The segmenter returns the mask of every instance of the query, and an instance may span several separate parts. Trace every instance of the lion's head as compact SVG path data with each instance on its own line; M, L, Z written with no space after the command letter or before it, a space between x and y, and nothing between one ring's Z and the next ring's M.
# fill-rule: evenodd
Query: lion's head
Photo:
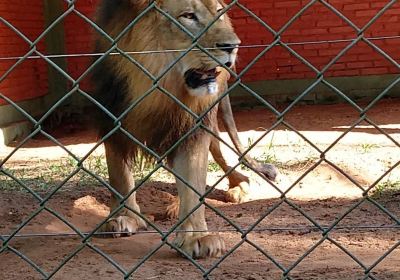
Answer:
M222 12L226 4L221 0L156 0L156 7L141 15L153 1L143 0L115 0L103 2L100 12L99 23L102 28L113 37L117 38L121 31L134 21L136 21L126 34L121 37L117 46L127 52L132 52L131 56L150 73L155 77L165 74L159 83L173 94L178 95L184 91L193 97L204 96L215 96L219 91L219 83L223 78L217 79L223 69L218 65L234 66L240 41L234 31L230 20L227 14ZM132 88L139 92L145 92L154 82L142 71L138 71L137 66L126 58L118 56L114 58L113 66L119 74L124 76L131 81ZM212 58L203 51L195 48L182 57L184 52L192 46L194 41L198 42L201 47L206 48L216 59ZM138 88L138 83L145 84L147 79L147 87ZM102 38L103 46L109 44L106 39ZM224 81L228 73L224 73ZM147 54L138 54L143 51ZM174 18L175 22L168 17Z
M182 58L180 64L183 77L189 93L196 96L200 95L213 94L218 93L218 85L215 78L222 69L217 69L218 63L231 67L235 64L238 48L240 41L234 31L230 20L227 14L222 14L223 10L225 4L220 0L166 0L161 2L161 8L175 19L193 35L191 37L181 30L179 26L166 17L161 17L160 20L164 30L162 43L166 49L186 49L193 44L193 36L196 38L200 35L198 42L200 46L208 49L211 54L215 56L216 60L212 58L204 52L199 50L192 51Z

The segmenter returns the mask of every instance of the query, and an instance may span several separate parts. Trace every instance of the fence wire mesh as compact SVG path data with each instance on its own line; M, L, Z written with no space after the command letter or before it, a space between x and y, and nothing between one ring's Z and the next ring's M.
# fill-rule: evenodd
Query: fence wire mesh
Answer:
M204 279L212 279L211 275L224 262L229 262L228 258L245 244L254 248L277 267L281 272L282 279L298 279L291 275L295 268L319 247L323 242L328 241L355 262L364 275L362 279L380 279L374 273L374 269L399 247L400 240L396 239L394 244L369 266L331 236L333 232L348 231L355 232L365 230L400 230L400 218L371 196L371 191L400 164L400 160L395 163L370 185L362 185L342 168L327 158L326 154L359 125L365 122L376 129L399 149L400 143L368 116L369 111L399 83L400 76L396 77L385 89L363 108L325 77L326 72L359 42L363 42L383 57L395 67L400 70L400 64L374 42L383 39L396 39L400 36L384 37L369 37L365 35L366 31L398 1L388 1L364 26L359 26L354 23L328 1L322 0L303 1L303 7L277 31L239 0L232 0L219 12L216 18L197 34L193 34L178 20L162 9L156 1L148 1L147 7L118 35L114 39L78 9L76 5L79 0L71 1L65 0L67 7L34 41L30 39L3 17L0 17L0 22L14 32L31 47L24 56L4 56L0 60L16 61L0 78L0 83L4 82L16 68L27 60L34 59L42 60L69 81L69 91L65 94L39 118L31 115L10 98L0 92L0 98L31 122L34 128L0 163L0 173L12 180L32 196L37 202L37 208L13 230L0 236L1 242L0 256L9 253L19 257L40 274L43 279L49 279L56 275L72 258L87 248L100 255L120 272L124 279L139 277L140 273L139 269L165 245L185 256L193 266L197 268ZM263 209L255 223L245 228L229 218L218 208L207 202L206 199L219 183L238 167L242 165L263 176L245 160L245 156L279 125L294 132L318 153L319 159L305 170L302 175L283 191L275 182L268 181L280 195L280 199L270 207ZM122 126L122 120L148 96L157 90L171 99L195 119L196 125L162 155L157 154ZM160 81L179 61L192 51L202 52L227 70L231 75L232 79L228 87L205 112L199 115L194 112L173 94L161 86ZM241 88L275 115L276 120L264 134L247 148L244 154L240 154L211 129L203 123L204 117L236 88ZM314 81L289 104L284 110L280 111L242 81L245 74L272 49L278 46L284 49L315 73ZM284 117L319 85L324 85L357 111L359 118L325 149L320 148L288 122ZM227 146L238 155L238 163L230 168L219 180L204 193L200 193L171 167L166 164L166 158L199 129L205 130ZM211 28L220 17L229 12L233 7L239 9L255 20L275 37L272 43L259 45L241 45L238 49L255 48L263 49L238 74L222 64L212 52L212 48L205 48L198 41ZM344 176L362 191L362 198L357 200L330 224L322 224L299 206L297 202L287 197L294 187L322 163L329 165ZM81 96L99 108L114 122L114 128L101 138L85 156L77 156L52 135L44 130L43 123L72 96ZM91 74L94 68L109 56L122 56L143 71L154 85L138 99L131 103L121 115L115 115L81 87L81 82ZM154 158L156 163L153 169L141 179L127 195L121 195L110 183L84 165L95 150L117 132L122 133ZM145 184L160 169L166 170L180 180L198 196L197 204L187 214L166 231L156 223L127 204L128 198ZM70 179L80 172L87 174L118 198L119 204L105 219L89 232L84 232L55 210L50 207L48 202L61 190ZM7 162L27 143L37 135L42 135L64 151L76 161L74 169L46 195L39 193L5 167ZM171 235L181 231L180 227L200 206L204 206L230 225L230 229L215 229L218 233L235 232L240 233L240 241L231 247L207 267L170 241ZM122 266L103 249L93 243L93 239L103 225L124 209L131 211L146 221L150 228L146 231L138 231L137 234L159 234L160 242L139 261L128 269ZM72 13L82 19L109 42L110 47L106 52L96 53L48 55L40 51L37 46L53 29ZM117 45L121 38L134 28L143 17L152 12L158 13L170 21L193 41L188 49L154 50L140 52L123 50ZM303 42L299 43L285 42L281 36L305 13L316 4L323 5L354 30L354 39ZM283 265L276 257L275 253L264 248L248 238L249 234L256 232L270 233L283 231L314 232L321 234L314 244L289 265ZM66 255L60 263L51 271L47 271L11 243L17 238L54 237L80 237L80 245ZM339 42L347 45L320 70L292 47L296 45L324 44L328 42ZM392 221L391 225L371 226L344 226L340 225L353 211L366 203L373 205ZM283 206L287 205L311 223L311 226L286 227L271 227L259 226L276 210ZM62 222L73 231L53 234L23 232L24 227L45 211ZM169 65L159 76L155 76L137 61L133 55L140 54L161 53L179 53L178 58ZM82 57L94 57L94 61L78 78L74 78L54 61L55 58ZM264 279L269 279L267 272ZM119 233L111 232L103 235Z

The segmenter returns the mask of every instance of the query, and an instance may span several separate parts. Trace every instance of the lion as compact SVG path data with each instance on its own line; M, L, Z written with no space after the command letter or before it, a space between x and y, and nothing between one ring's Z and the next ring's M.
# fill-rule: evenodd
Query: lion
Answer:
M100 59L94 70L93 79L95 87L93 97L109 111L96 118L99 124L99 132L104 142L110 185L121 195L126 197L125 207L106 222L103 231L135 233L138 229L147 227L146 222L139 216L140 208L136 201L135 184L131 167L139 150L143 149L160 163L166 158L168 165L174 172L180 201L178 217L184 221L180 226L173 243L188 255L194 258L217 257L225 251L225 244L220 236L207 233L204 204L198 207L200 196L205 193L208 158L209 149L218 154L219 144L207 131L205 127L218 133L217 122L218 106L212 106L225 88L230 75L226 68L232 68L235 64L240 40L234 31L229 16L221 12L225 6L223 0L156 0L156 5L163 13L153 8L138 17L150 5L148 0L101 0L96 22L110 37L118 39L117 45L105 36L100 36L96 41L96 51L123 50L131 55L110 55ZM197 40L202 47L208 48L216 60L199 50L193 48L184 56L178 51L164 51L189 49L195 36L203 33ZM112 211L120 205L118 197L113 193L110 204ZM211 27L204 32L205 27L212 23ZM182 29L190 32L192 36L185 33ZM179 24L172 21L169 17L174 18ZM180 140L180 145L175 145Z

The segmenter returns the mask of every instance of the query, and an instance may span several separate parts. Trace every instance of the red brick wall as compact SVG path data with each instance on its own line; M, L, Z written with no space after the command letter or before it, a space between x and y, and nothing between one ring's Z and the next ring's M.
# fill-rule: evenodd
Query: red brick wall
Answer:
M47 68L46 64L43 60L33 59L25 61L12 71L0 84L0 92L16 102L30 99L45 95L47 92ZM35 40L40 35L43 30L44 23L43 10L43 1L17 0L10 1L6 0L0 0L0 16L20 30L23 34L31 40ZM25 55L29 50L29 44L4 24L0 23L0 58L11 57L17 57ZM14 64L18 60L0 60L0 77ZM40 42L37 47L40 51L44 51L44 43ZM0 105L5 104L4 100L0 99Z
M356 32L349 25L320 3L316 3L309 9L281 35L282 41L290 43L341 40L356 38ZM294 79L311 78L316 76L314 72L288 51L281 46L277 46L263 56L245 76L247 81L252 81L276 79ZM399 73L398 69L391 64L364 42L359 42L351 49L326 72L326 76L349 76ZM275 30L279 30L292 17L310 1L301 0L280 0L272 1L247 0L242 2ZM346 0L330 0L329 3L342 13L358 27L364 26L389 1L377 0L372 1ZM244 45L259 44L269 44L273 42L273 36L255 20L251 18L241 10L236 8L231 12L237 30L241 37ZM332 60L346 46L351 42L323 43L321 44L305 44L291 45L290 47L320 70ZM364 33L367 37L390 36L400 36L400 4L398 3L389 10ZM400 39L373 41L396 60L400 59ZM253 49L241 49L240 54L240 66L245 66L258 54L262 51L262 47Z
M317 68L321 69L335 57L350 42L328 42L316 44L310 44L305 42L341 40L353 39L357 33L331 11L320 3L317 3L309 9L281 35L283 41L292 44L291 48L305 58ZM316 74L282 46L276 46L264 55L243 77L244 81L254 81L280 79L293 79L314 78ZM326 72L326 76L353 76L398 73L398 69L364 42L359 42L340 59ZM17 101L45 94L46 90L46 64L39 60L27 61L0 85L0 90ZM32 40L39 34L43 27L41 12L41 1L16 0L14 1L0 0L0 13L25 33ZM305 5L310 1L302 0L242 0L241 3L251 10L274 29L278 30ZM64 21L66 38L66 50L68 54L91 53L93 49L93 28L72 12ZM264 27L236 6L230 13L237 31L245 46L254 45L266 45L272 43L274 38ZM330 4L340 11L357 26L362 27L389 1L383 0L366 1L352 0L328 0ZM398 2L365 32L366 37L400 36L400 6ZM4 26L0 24L0 56L22 55L28 50L28 46ZM68 58L68 73L76 79L86 70L91 60L88 56L80 58ZM400 39L383 39L372 41L395 59L400 59ZM240 50L239 72L263 50L262 46L255 48L244 48ZM97 0L78 0L75 5L77 10L90 18L93 16ZM0 73L4 72L11 63L0 62ZM87 79L81 87L87 88L88 84Z
M92 53L94 48L94 41L95 29L88 24L85 20L80 17L75 13L71 13L65 20L66 52L69 54ZM94 57L87 56L85 57L72 57L67 59L68 73L75 79L81 76L89 66ZM78 0L75 5L76 9L93 21L96 5L98 0ZM85 89L89 89L89 79L85 78L81 84L81 88Z
M290 43L301 43L289 46L305 58L317 68L321 69L335 57L349 42L329 42L321 44L300 44L304 42L343 40L355 38L356 32L331 11L320 3L316 3L282 34L282 41ZM316 74L288 51L280 46L276 46L261 58L244 77L244 81L254 81L278 79L291 79L314 78ZM398 69L365 43L360 41L326 72L326 76L350 76L399 73ZM274 29L278 30L305 5L310 1L302 0L242 0L241 3L251 10ZM240 8L235 7L230 13L237 31L245 46L254 45L263 45L272 43L274 38L264 27ZM366 1L352 0L330 0L329 3L344 14L350 20L359 27L363 26L389 1L383 0ZM94 29L87 26L84 21L76 16L71 16L66 21L67 49L69 53L89 52L91 48L91 33ZM398 3L389 10L365 32L366 37L391 36L400 36L400 4ZM395 59L400 59L400 39L372 41ZM255 58L264 48L244 48L240 50L239 71ZM75 78L84 71L89 60L85 58L75 58L69 60L69 70ZM77 9L88 16L92 16L96 0L78 0Z

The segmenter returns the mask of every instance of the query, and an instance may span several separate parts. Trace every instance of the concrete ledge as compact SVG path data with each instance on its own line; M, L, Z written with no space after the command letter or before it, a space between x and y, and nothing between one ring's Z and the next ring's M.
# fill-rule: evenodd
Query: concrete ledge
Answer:
M21 122L11 125L7 127L0 128L0 149L2 149L7 145L13 141L20 138L25 137L32 131L33 125L31 122L25 121L27 122Z
M28 120L28 118L18 111L14 106L10 105L4 105L0 107L0 147L8 144L15 139L20 138L26 136L30 133L33 126L33 123ZM26 112L33 117L41 116L49 107L49 95L47 95L36 99L20 102L17 103L18 106Z
M325 79L354 101L363 100L371 100L384 91L399 75L370 75L372 76L340 77L327 78ZM246 83L246 85L270 103L285 103L293 101L303 92L314 83L317 79L301 79L299 80L275 80L252 82ZM346 102L343 98L338 95L331 89L320 83L303 98L300 103L305 104L329 104ZM255 106L262 104L256 99L248 92L239 86L232 90L231 101L233 106ZM400 83L392 88L385 96L388 97L400 97Z
M12 105L4 105L0 107L0 128L9 126L16 123L28 121L29 120ZM35 99L16 103L19 107L32 116L37 116L43 114L48 107L49 101L48 95Z
M397 75L381 75L377 76L343 77L327 78L329 82L340 90L348 97L354 101L363 100L371 100L377 96L399 76ZM313 83L316 79L303 79L299 80L281 80L263 81L247 83L248 87L255 91L263 98L271 103L285 103L293 101ZM22 137L29 133L29 129L32 125L23 114L10 105L0 106L0 144L8 143L18 137ZM299 103L314 104L327 104L344 102L345 100L323 84L319 84L305 97ZM32 116L39 116L46 112L49 107L61 97L60 94L49 94L45 96L34 100L25 101L17 104ZM236 87L231 93L232 106L258 106L262 104L241 87ZM83 108L83 101L76 99L67 110L73 111L79 113ZM392 88L385 96L392 97L400 97L400 83Z

